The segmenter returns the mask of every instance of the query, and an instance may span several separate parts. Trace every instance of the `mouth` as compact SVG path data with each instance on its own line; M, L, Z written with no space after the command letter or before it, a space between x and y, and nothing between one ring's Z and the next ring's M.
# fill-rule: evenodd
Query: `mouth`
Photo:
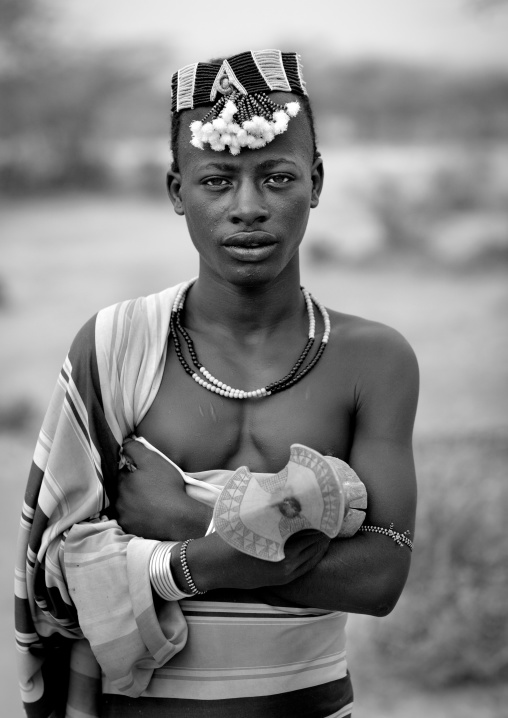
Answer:
M252 262L261 261L269 257L275 249L277 244L276 238L270 233L259 231L253 231L251 232L239 232L229 236L224 240L223 245L229 255L238 260Z
M227 247L239 247L249 249L253 248L266 247L266 246L276 244L276 239L272 234L261 231L252 231L248 232L238 232L226 238L223 244Z

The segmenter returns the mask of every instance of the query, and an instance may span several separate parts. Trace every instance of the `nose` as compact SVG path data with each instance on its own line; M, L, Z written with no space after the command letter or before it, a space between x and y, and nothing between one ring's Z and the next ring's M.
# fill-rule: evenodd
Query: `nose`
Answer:
M263 193L253 180L243 179L238 185L232 197L231 204L229 208L229 218L232 223L248 226L264 222L268 219L269 213Z

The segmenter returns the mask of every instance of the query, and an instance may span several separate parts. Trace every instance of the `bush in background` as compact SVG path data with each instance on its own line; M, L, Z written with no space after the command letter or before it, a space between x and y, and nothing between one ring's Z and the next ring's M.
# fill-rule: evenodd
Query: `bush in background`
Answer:
M314 231L308 246L309 261L315 265L327 266L342 265L347 260L362 264L387 262L414 267L453 269L458 271L506 267L508 263L508 199L506 170L508 159L507 149L502 145L492 147L480 145L470 147L458 146L443 148L386 148L376 153L358 148L349 152L346 147L332 155L331 187L337 202L328 206L329 222L321 224L319 232ZM369 169L351 178L347 173L347 167L353 167L368 157ZM367 248L358 253L358 246Z
M117 138L167 134L168 93L163 97L157 86L157 77L167 65L168 51L155 45L76 47L70 45L59 32L55 8L42 0L0 0L0 95L2 99L2 112L0 116L0 193L7 195L25 195L69 189L94 190L115 189L112 155ZM105 137L111 141L104 147L100 144Z
M395 612L381 622L377 622L373 635L374 648L379 658L395 672L412 681L431 687L448 686L463 683L502 683L508 678L508 534L505 529L508 512L508 485L506 474L508 462L508 441L502 436L477 436L427 441L416 444L416 455L419 484L419 504L415 546L409 580Z

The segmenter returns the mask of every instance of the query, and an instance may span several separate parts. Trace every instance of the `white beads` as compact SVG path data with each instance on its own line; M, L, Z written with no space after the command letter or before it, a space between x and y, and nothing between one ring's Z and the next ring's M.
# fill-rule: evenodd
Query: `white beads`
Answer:
M195 277L180 287L174 300L172 309L172 313L176 313L177 310L183 308L186 294L189 288L194 284L198 277Z
M406 545L413 552L413 543L408 535L409 531L402 533L394 531L393 528L393 521L390 525L389 529L370 525L362 525L359 530L363 532L371 532L381 534L387 536L400 546Z
M323 344L327 344L329 340L331 329L331 325L328 313L324 305L314 298L314 301L319 310L322 315L324 323L324 332L323 337L321 341Z
M191 375L195 382L204 388L211 392L227 398L231 398L240 400L245 399L256 399L270 396L272 392L267 390L265 387L249 391L234 388L222 382L214 377L204 366L199 366L199 373L195 372ZM319 302L311 296L310 292L303 287L301 288L305 302L309 321L308 338L314 340L315 336L316 324L314 310L314 302L322 315L324 326L324 332L321 343L326 345L329 339L331 326L328 314L326 308ZM187 291L198 278L194 278L182 286L178 291L173 304L172 312L175 313L183 308Z
M200 370L207 379L203 379L198 373L194 373L192 377L199 385L212 392L228 398L242 399L255 398L262 398L270 395L271 393L264 388L248 391L233 388L217 380L202 366Z
M314 339L315 335L315 318L313 305L312 298L310 294L306 289L302 287L302 291L306 304L307 312L309 319L309 328L308 335L309 339Z

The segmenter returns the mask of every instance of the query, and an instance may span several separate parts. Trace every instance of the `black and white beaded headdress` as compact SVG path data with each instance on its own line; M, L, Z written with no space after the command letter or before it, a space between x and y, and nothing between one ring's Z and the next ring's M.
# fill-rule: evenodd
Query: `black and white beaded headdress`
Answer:
M200 62L185 66L172 76L172 112L177 113L183 110L212 105L212 107L202 120L193 121L190 126L192 135L191 144L202 150L207 143L213 150L220 151L227 149L234 155L239 154L242 148L257 149L272 141L275 136L286 131L290 118L296 116L301 108L297 101L280 104L273 102L266 93L277 91L289 92L301 95L307 94L302 74L301 57L296 53L285 53L278 50L269 49L258 51L247 51L224 60L221 65Z

